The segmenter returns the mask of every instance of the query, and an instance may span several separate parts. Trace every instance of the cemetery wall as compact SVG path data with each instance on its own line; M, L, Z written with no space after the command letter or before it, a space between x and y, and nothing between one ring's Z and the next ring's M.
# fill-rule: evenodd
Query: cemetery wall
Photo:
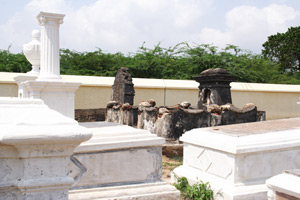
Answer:
M265 84L247 83L239 83L235 82L231 84L232 100L234 105L241 108L248 103L253 103L257 106L259 110L264 110L267 114L267 120L296 117L300 117L300 104L298 104L300 95L300 85ZM135 89L135 96L134 105L138 105L141 101L145 101L149 99L155 99L157 106L166 105L174 105L182 102L183 101L189 101L196 106L198 94L198 82L191 80L174 80L152 79L133 78L133 81ZM73 82L81 82L82 84L75 94L75 109L86 109L105 108L107 102L111 99L112 88L114 77L73 76L68 75L62 75L63 80ZM12 78L21 74L19 73L14 73L0 72L0 96L2 97L17 96L17 85Z

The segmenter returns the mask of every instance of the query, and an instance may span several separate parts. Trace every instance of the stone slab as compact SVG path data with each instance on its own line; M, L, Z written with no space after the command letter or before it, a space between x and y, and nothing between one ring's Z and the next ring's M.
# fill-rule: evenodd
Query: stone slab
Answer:
M295 129L300 128L300 118L289 118L291 119L287 119L273 120L260 122L250 123L238 124L227 126L221 126L215 127L203 128L203 131L217 133L223 134L231 136L238 137L257 134L263 134L271 132L278 132L289 131Z

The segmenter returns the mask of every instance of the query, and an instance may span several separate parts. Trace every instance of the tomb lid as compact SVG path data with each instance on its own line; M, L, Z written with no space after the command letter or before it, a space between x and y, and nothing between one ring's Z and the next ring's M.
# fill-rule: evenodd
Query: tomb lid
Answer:
M235 77L231 75L230 75L228 71L222 68L215 68L213 69L208 69L200 73L199 76L195 76L193 77L196 81L200 83L211 82L227 82L229 83L235 80Z

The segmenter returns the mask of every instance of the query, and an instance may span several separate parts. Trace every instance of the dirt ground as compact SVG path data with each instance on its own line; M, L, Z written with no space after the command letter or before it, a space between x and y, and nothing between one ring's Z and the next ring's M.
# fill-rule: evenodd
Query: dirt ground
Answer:
M174 169L179 166L182 165L182 156L172 156L168 157L164 155L162 157L162 180L168 183L171 183L171 174Z

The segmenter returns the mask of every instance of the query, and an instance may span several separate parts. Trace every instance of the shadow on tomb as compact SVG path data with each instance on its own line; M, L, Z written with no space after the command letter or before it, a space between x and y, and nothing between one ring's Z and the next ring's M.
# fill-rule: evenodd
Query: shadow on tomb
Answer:
M232 103L230 87L230 83L235 80L226 70L221 68L209 69L204 71L194 78L199 84L199 92L197 106L193 107L190 102L186 101L173 106L161 106L157 107L155 100L151 99L141 103L137 106L133 105L133 99L135 93L131 76L127 68L121 68L117 73L113 87L113 93L112 100L107 104L106 113L106 121L129 125L135 127L148 130L152 133L156 134L169 140L176 140L187 131L196 128L216 126L261 121L265 120L265 111L258 111L256 106L251 103L247 104L242 108L236 108Z

